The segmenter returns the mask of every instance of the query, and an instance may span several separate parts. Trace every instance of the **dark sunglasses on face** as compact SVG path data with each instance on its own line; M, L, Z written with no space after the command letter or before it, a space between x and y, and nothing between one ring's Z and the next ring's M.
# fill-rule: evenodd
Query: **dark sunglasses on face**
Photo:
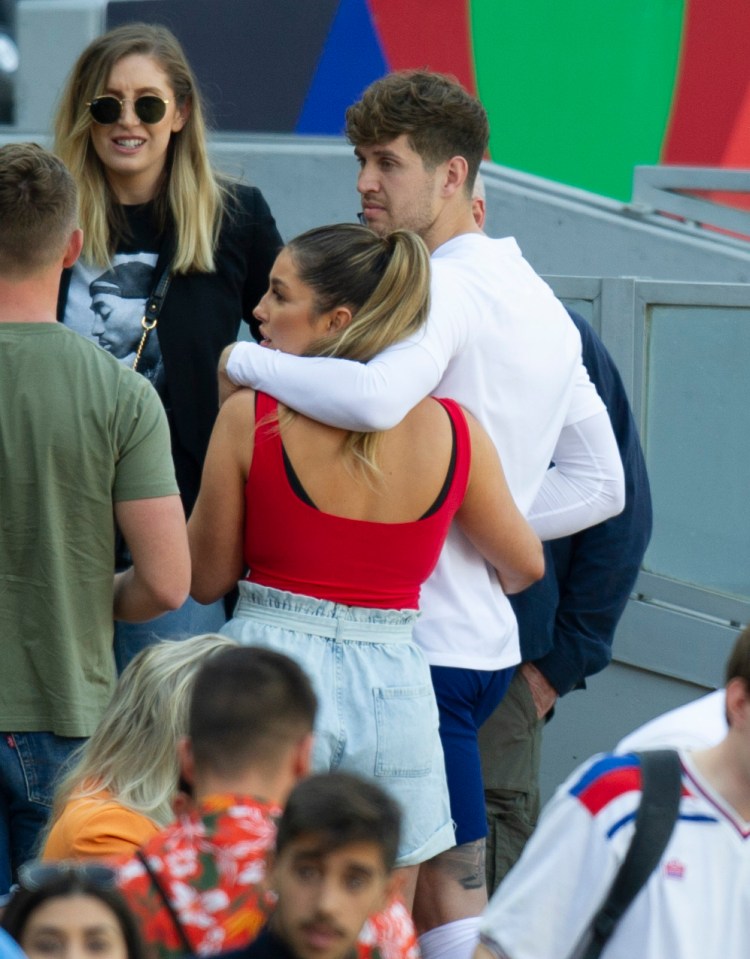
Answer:
M146 124L156 124L164 118L167 105L172 101L150 94L145 94L133 100L121 99L112 95L104 95L93 99L86 104L94 121L101 125L111 125L119 120L125 103L132 103L136 115L140 121Z
M86 863L62 861L58 862L44 862L32 861L24 864L19 868L18 877L18 886L29 891L35 891L54 881L62 878L73 877L101 888L109 888L115 886L117 879L117 871L109 866L97 863Z

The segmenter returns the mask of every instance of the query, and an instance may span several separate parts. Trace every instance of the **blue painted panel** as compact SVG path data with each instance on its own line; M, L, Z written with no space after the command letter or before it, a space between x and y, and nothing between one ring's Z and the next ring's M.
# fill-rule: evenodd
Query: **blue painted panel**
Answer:
M374 79L388 72L389 68L370 16L365 0L341 0L296 127L297 133L338 135L342 133L346 108L358 99L365 88Z

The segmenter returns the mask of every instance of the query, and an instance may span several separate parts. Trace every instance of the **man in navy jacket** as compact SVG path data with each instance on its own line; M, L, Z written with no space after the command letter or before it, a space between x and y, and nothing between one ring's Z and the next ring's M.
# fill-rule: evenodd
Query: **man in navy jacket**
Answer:
M510 599L519 622L522 662L502 703L479 732L489 829L487 844L487 868L488 892L493 891L516 861L535 825L539 812L539 773L542 729L558 697L585 685L585 678L603 669L609 663L614 632L632 591L652 530L652 512L650 491L643 454L623 383L612 358L591 326L580 315L568 310L581 335L584 364L608 410L623 461L626 488L625 507L621 514L575 535L545 543L546 575L541 581Z

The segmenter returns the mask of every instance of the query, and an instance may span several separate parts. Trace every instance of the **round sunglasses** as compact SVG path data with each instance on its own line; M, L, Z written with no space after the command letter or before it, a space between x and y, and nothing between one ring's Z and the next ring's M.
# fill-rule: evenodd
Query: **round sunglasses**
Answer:
M145 94L133 100L119 98L112 95L104 95L93 99L86 104L94 121L101 125L111 125L119 120L125 103L132 103L136 115L140 121L146 124L156 124L165 117L167 105L172 101L150 94Z

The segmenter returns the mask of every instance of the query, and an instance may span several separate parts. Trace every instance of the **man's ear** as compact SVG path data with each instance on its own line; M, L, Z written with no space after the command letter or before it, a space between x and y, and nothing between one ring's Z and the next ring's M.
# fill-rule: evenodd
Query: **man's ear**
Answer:
M309 775L311 770L313 742L313 733L311 732L303 737L297 745L294 761L294 774L297 781L301 780Z
M468 174L468 164L466 160L463 156L457 155L448 160L445 166L442 189L444 197L451 196L464 188Z
M477 226L481 229L483 229L486 217L486 201L480 197L472 197L472 215Z
M745 727L750 721L750 693L743 679L739 677L734 677L727 683L725 694L727 719L730 727L736 726Z
M78 260L83 246L83 232L80 228L76 228L72 233L69 239L64 253L63 264L63 268L69 268Z
M194 786L195 776L195 765L191 741L188 736L182 736L177 743L177 753L181 776L191 787Z

